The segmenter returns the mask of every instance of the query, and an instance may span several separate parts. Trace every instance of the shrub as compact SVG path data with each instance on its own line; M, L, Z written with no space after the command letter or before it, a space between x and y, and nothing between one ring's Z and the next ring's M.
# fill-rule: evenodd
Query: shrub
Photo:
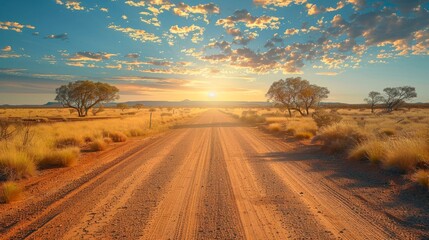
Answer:
M428 143L423 139L401 138L399 139L391 140L388 144L390 148L386 152L386 156L383 162L387 167L391 167L396 168L403 171L409 171L421 166L427 167L429 163L429 150Z
M316 125L320 128L324 127L329 126L335 123L339 123L342 119L342 118L336 111L332 111L329 113L320 109L312 114L312 117L316 123Z
M22 188L17 184L13 182L6 182L2 185L1 190L1 194L2 202L7 203L9 203L20 199L22 194Z
M28 177L34 175L36 168L34 163L30 157L26 153L14 150L8 150L1 153L0 158L0 178L9 180L20 179L24 177Z
M105 139L95 139L94 141L89 143L88 146L88 151L93 151L93 152L105 150L107 147L107 143L103 140Z
M381 140L373 139L374 140L370 140L360 143L353 148L350 152L348 158L354 160L368 160L374 163L378 163L378 162L382 161L385 155L385 148L386 144L382 141Z
M79 147L82 143L82 139L78 137L68 137L66 138L61 138L55 141L55 146L58 148Z
M71 148L67 148L56 150L54 150L45 154L38 162L38 166L41 168L47 168L64 167L73 166L76 162L78 158L79 154L79 148L75 147Z
M419 170L413 174L412 179L421 185L429 188L429 171L427 170Z
M320 141L322 144L324 149L332 153L338 153L345 152L350 149L351 149L363 141L369 138L369 134L356 126L350 125L346 123L337 123L323 128L322 128L317 136L313 138L313 142Z
M140 129L132 128L134 129L130 129L128 133L129 133L128 135L132 137L142 136L144 135L144 131Z
M309 139L313 137L314 135L314 134L310 132L305 131L303 132L299 132L294 135L295 138L298 139Z
M281 130L282 129L282 125L279 123L272 123L268 125L268 130L270 131L277 132Z
M113 142L123 142L127 141L127 136L124 134L120 132L116 131L117 132L111 132L107 133L107 137L111 138Z

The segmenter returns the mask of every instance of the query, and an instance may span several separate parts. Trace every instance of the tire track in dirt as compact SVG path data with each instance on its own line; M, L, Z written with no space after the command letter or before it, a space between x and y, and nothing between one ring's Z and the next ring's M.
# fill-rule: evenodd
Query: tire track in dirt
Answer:
M227 169L226 162L222 150L221 139L219 136L219 128L211 128L211 147L209 167L205 188L205 193L203 197L200 212L198 216L198 230L197 239L244 239L244 229L241 222L239 212L237 207L232 184Z
M143 164L149 159L155 158L161 161L167 161L169 158L169 151L165 151L162 159L155 157L160 153L160 149L154 148L152 144L151 147L140 151L123 160L112 168L107 171L103 172L87 182L83 184L60 200L51 205L34 219L26 226L22 227L19 232L15 234L14 238L19 239L23 237L27 237L31 239L39 239L43 238L56 239L61 238L65 232L67 232L72 225L78 225L81 218L94 206L96 206L99 200L108 197L122 181L126 180L139 166ZM177 142L186 137L186 131L181 131L183 132L177 135ZM167 142L167 138L163 138L156 142L155 146L163 145Z
M279 178L288 189L295 194L300 196L299 199L304 207L306 206L311 215L333 235L337 238L350 239L390 239L394 238L409 239L418 239L415 234L411 234L390 218L386 216L384 212L378 211L376 207L372 206L358 198L348 189L343 189L333 182L319 174L313 174L306 164L298 161L294 161L293 155L282 159L282 161L275 161L274 157L270 157L271 153L292 152L293 150L290 145L275 138L270 137L254 129L236 129L249 146L256 150L253 158L259 158L259 161L266 163L275 175L279 176ZM297 158L302 157L303 152L301 155L296 155Z
M166 193L163 199L151 216L149 222L144 231L144 235L141 239L190 239L195 237L196 227L196 218L198 207L202 193L204 190L204 179L207 174L207 156L210 150L209 145L209 139L210 130L203 129L191 140L190 144L192 147L188 153L182 166L178 169L177 173L170 183L166 188Z

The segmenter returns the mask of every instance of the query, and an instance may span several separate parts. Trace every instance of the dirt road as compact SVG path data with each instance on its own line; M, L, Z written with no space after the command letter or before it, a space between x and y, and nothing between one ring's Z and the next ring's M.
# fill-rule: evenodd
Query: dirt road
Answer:
M246 125L219 111L210 110L187 125L181 126L155 138L142 141L132 142L97 156L97 162L89 162L79 167L53 172L27 183L28 197L24 201L0 208L0 238L5 239L237 239L419 239L429 238L429 213L428 194L412 187L404 188L402 178L365 164L332 159L322 154L314 147L298 146Z

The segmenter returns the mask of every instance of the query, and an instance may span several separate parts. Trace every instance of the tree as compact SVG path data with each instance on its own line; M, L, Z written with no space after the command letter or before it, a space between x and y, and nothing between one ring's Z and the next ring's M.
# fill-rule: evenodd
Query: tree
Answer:
M393 87L395 88L389 87L382 90L385 92L384 102L386 109L387 112L391 112L399 108L402 104L411 99L417 97L417 94L414 87L406 86L402 86L404 87Z
M378 92L374 91L372 91L368 94L368 98L365 98L364 101L368 103L370 105L371 109L371 113L374 113L374 109L376 105L376 104L380 103L384 101L384 97Z
M314 85L310 84L309 81L297 77L295 78L288 78L284 80L282 79L273 83L268 91L266 95L269 99L274 102L276 106L283 107L287 109L290 117L292 115L291 110L294 110L298 112L302 115L309 115L309 109L318 103L323 99L328 97L329 91L327 88Z
M143 108L145 106L142 104L137 104L133 106L139 110Z
M119 99L118 93L119 89L106 83L94 82L87 80L83 81L71 82L56 89L56 96L55 100L59 101L64 107L75 109L78 113L79 117L84 117L88 115L88 110L98 104L107 103Z
M121 109L122 112L130 107L126 104L124 103L119 103L115 106L120 109Z

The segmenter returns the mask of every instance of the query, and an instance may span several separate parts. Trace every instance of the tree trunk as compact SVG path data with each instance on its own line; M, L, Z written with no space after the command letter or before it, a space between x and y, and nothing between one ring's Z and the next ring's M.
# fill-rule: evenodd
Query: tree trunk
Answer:
M289 117L292 117L291 109L290 108L286 108L288 109Z

